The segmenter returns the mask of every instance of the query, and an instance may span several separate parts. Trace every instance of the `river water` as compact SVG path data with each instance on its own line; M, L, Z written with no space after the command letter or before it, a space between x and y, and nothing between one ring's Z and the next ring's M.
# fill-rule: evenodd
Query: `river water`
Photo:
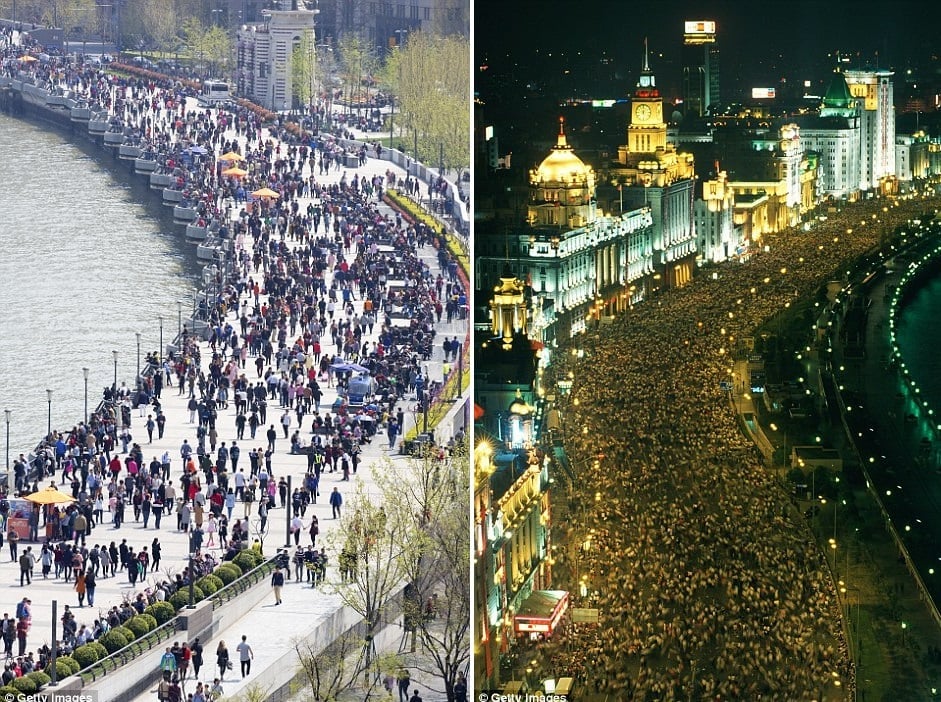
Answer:
M938 312L941 308L941 278L935 277L918 290L901 312L896 336L900 352L915 381L921 390L921 394L936 412L941 406L941 356L938 351L941 346L941 328L938 324Z
M112 383L114 374L113 350L118 350L118 379L132 385L137 367L137 332L141 332L141 357L159 348L160 316L164 316L164 343L171 342L178 329L178 300L185 299L183 318L192 310L192 295L200 273L193 245L186 242L181 227L173 224L169 209L150 200L146 178L89 144L71 143L67 134L0 115L0 348L0 408L13 410L9 429L11 458L32 449L46 432L48 405L46 389L52 389L51 426L68 429L84 417L84 367L89 368L89 412L97 405L103 387ZM4 418L0 412L0 451L6 449ZM6 457L0 453L0 471Z

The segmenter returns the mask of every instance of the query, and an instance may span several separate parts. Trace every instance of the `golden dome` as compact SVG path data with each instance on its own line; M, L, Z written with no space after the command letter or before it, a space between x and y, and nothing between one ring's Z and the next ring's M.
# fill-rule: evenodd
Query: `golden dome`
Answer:
M564 131L564 118L560 118L560 129L556 146L533 173L535 180L545 182L583 182L589 179L592 169L588 166L574 153L573 149L567 142Z

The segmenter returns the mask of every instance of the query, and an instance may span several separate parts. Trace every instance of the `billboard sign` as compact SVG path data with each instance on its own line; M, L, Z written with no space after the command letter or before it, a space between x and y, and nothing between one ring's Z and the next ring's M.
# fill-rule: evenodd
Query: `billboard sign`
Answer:
M751 93L752 99L774 99L776 96L776 88L752 88Z

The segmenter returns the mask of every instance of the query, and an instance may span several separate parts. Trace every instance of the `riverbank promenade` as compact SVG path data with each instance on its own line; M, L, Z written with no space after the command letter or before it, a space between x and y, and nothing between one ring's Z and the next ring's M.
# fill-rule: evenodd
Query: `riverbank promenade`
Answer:
M146 529L142 520L135 521L129 504L124 525L114 529L107 508L102 523L95 526L87 540L87 546L125 543L136 552L153 548L157 539L162 555L159 568L134 585L120 568L114 577L98 577L94 605L80 607L71 583L51 577L43 580L38 564L31 584L21 588L19 567L4 547L0 553L0 596L4 613L15 614L17 602L26 596L32 600L32 625L26 649L32 651L52 640L52 600L58 601L60 615L68 604L79 624L90 628L112 608L186 569L190 547L188 534L177 528L177 506L157 530L152 520ZM318 620L340 605L338 599L309 584L289 580L279 606L272 597L246 612L236 625L203 642L206 662L199 679L209 684L217 673L214 652L219 640L225 640L232 655L243 633L255 653L252 673L243 680L238 674L238 662L223 684L227 698L245 692L251 684L264 691L266 670L298 665L291 639L309 632ZM391 447L383 424L369 441L361 444L359 469L345 482L342 471L321 473L318 501L307 508L299 543L309 545L308 527L314 515L319 521L318 549L340 522L333 519L328 497L335 487L348 499L360 487L378 501L383 500L374 478L381 472L396 471L407 459L398 452L398 443L421 419L414 392L408 392L391 407L390 417L400 416L403 424ZM241 466L249 476L249 453L256 448L263 455L269 446L268 429L273 426L275 435L270 475L275 482L290 476L293 487L301 487L308 469L307 454L292 453L288 437L298 431L301 442L310 444L313 414L304 415L299 426L292 406L288 431L281 424L285 411L276 397L268 401L267 419L251 439L248 427L240 440L234 398L217 408L217 446L241 446ZM186 442L194 448L199 444L196 422L191 421L189 390L180 394L177 377L171 373L172 386L164 385L159 400L166 422L162 437L155 431L151 441L146 428L147 416L156 414L151 407L131 407L131 441L140 445L145 465L169 455L171 461L170 482L178 487L184 466L180 448ZM249 277L273 279L302 243L281 233L282 247L269 246L254 267L255 238L249 229L236 235L225 282L231 290L243 288L237 304L229 304L224 322L238 330L242 312L263 308L270 302L266 290L256 296L246 282ZM396 166L367 156L358 167L337 167L314 174L312 164L303 164L303 177L321 188L321 193L295 196L298 210L323 206L323 193L334 194L349 186L355 177L359 183L405 179L407 174ZM442 341L455 338L465 345L469 326L465 314L441 316L434 326L434 338L427 355L417 363L429 383L439 382L454 363L446 361ZM234 505L229 524L230 533L235 520L249 518L249 538L264 538L264 553L269 556L285 545L291 500L284 509L277 498L269 513L266 533L258 531L257 503ZM265 129L252 147L231 122L216 145L238 143L244 152L268 141L274 151L287 150ZM277 374L286 368L282 358L256 366L257 354L247 352L244 365L236 371L256 383L271 369ZM339 394L332 372L319 377L321 418L330 413ZM449 274L441 269L438 252L429 241L414 249L416 260L434 276ZM220 195L213 199L227 214L227 223L235 231L248 204ZM412 670L412 679L426 701L445 699L431 675ZM382 343L383 323L378 320L374 327L364 328L358 346L369 345L373 350ZM389 223L396 223L396 213L373 194L361 198ZM204 338L200 343L200 369L209 378L213 350ZM327 268L322 272L325 291L342 280L342 268ZM351 314L337 311L336 319L364 317L364 300L350 299ZM218 533L211 547L205 534L202 550L221 558ZM335 353L328 331L323 329L323 354ZM248 165L254 174L268 173L261 158ZM164 121L172 112L160 107L153 116ZM41 544L20 543L20 554L29 546L37 553ZM70 485L61 483L61 473L51 481L67 492ZM156 671L162 649L150 652ZM388 247L389 263L395 266L396 249ZM119 383L132 387L135 378L119 378ZM140 699L156 699L156 693L148 690ZM328 579L335 574L335 557L328 569ZM267 230L268 243L280 237ZM186 690L192 692L196 684L191 679ZM191 98L186 110L197 109Z

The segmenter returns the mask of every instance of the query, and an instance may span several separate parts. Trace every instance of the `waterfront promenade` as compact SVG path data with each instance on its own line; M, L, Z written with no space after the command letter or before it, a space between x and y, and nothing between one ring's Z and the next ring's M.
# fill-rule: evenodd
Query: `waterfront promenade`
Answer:
M276 609L273 605L248 613L237 628L250 636L257 660L252 675L244 684L234 680L226 685L226 695L237 694L268 666L293 664L290 637L308 630L311 621L333 604L321 591L291 582L285 590L284 604ZM159 531L131 521L119 529L112 529L107 522L93 530L88 545L124 541L136 551L151 545L154 537L159 538L163 552L160 572L149 575L145 583L132 587L121 571L116 579L99 579L94 608L76 609L77 620L90 626L100 612L166 577L164 571L185 569L188 547L186 535L176 530L176 514L164 520ZM183 471L179 448L185 439L197 446L196 425L189 423L188 395L179 396L176 387L164 387L160 402L167 419L165 435L148 444L144 423L137 410L132 410L131 430L135 441L141 444L145 463L167 451L172 458L171 479L176 482ZM350 483L340 481L342 474L323 474L318 504L309 506L305 519L305 528L312 513L318 516L321 532L317 545L338 522L332 520L326 497L335 485L349 496L359 483L379 499L372 477L376 471L391 471L402 460L394 449L390 451L383 431L362 448L362 464ZM28 648L33 649L51 639L51 599L70 605L78 604L70 584L39 580L21 591L16 563L1 562L0 580L5 586L4 606L13 614L16 602L28 591L34 602L33 625ZM367 158L363 166L339 169L315 176L321 187L336 186L353 178L404 177L405 173L386 162ZM450 323L443 318L435 327L436 338L427 361L421 364L431 382L440 378L445 365L441 343L444 337L465 340L468 321L456 317ZM299 486L308 466L306 456L290 454L279 425L272 465L274 479L290 475L294 486ZM269 516L269 532L264 544L268 555L284 542L286 510L273 508ZM243 441L242 465L247 467L248 450L266 445L267 424L277 423L282 411L273 400L269 406L268 423L258 431L256 439ZM218 412L218 441L229 444L236 434L234 402ZM404 422L400 436L407 433L418 417L413 411L416 403L413 393L397 404ZM436 274L439 269L437 252L429 243L417 249L417 258ZM322 382L321 414L336 400L336 388ZM206 641L206 677L211 681L214 641ZM412 676L426 700L435 700L419 673ZM221 633L232 651L241 635L234 631ZM363 340L373 345L379 342L380 324L372 332L363 334ZM238 237L250 260L253 241L251 235ZM212 353L205 341L200 348L204 372ZM254 379L255 355L250 355L244 372ZM227 320L237 327L237 305L233 305ZM301 208L313 203L314 198L300 196L297 201ZM352 302L356 316L363 314L362 299ZM232 521L244 515L242 503L235 506ZM325 271L325 284L331 286L335 271ZM387 206L378 205L379 213L395 218ZM310 415L301 436L309 442ZM268 296L262 293L253 304L264 305ZM237 221L239 206L231 209L232 222ZM215 203L224 206L234 204L221 197ZM228 139L239 140L234 130L229 130ZM134 378L118 378L130 386ZM241 278L232 269L233 281ZM230 260L241 261L237 253ZM295 419L290 430L298 428ZM263 131L262 140L271 136Z

